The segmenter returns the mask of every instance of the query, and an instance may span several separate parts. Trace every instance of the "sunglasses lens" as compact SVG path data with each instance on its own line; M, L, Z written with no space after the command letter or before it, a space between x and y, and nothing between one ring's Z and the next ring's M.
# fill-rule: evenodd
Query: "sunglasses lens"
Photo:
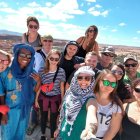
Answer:
M52 40L42 40L45 42L52 42Z
M82 81L84 79L86 81L91 81L92 77L90 76L79 76L76 78L80 81Z
M112 82L111 85L112 88L114 88L118 85L117 84L116 82Z
M112 70L113 75L114 74L123 75L123 72L122 71Z
M125 64L125 67L131 67L129 66L133 67L136 67L138 65L136 64Z
M134 88L135 92L140 93L140 88Z
M19 56L23 58L31 59L31 55L29 54L27 54L27 55L23 53L19 53Z
M51 57L49 59L52 61L57 61L55 62L59 61L59 58L55 58Z
M111 83L107 80L103 80L103 85L105 86L109 86L110 84Z
M31 28L37 29L39 27L36 25L29 25L29 28L33 29Z

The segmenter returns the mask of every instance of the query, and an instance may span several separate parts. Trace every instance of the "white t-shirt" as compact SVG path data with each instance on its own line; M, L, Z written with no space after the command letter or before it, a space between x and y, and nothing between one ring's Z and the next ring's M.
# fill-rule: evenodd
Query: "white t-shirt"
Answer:
M98 123L98 129L96 135L96 137L104 137L104 135L108 129L109 128L112 117L112 114L117 113L121 113L122 111L120 107L118 105L114 104L112 106L112 103L108 103L110 104L103 106L99 104L98 105L97 115Z

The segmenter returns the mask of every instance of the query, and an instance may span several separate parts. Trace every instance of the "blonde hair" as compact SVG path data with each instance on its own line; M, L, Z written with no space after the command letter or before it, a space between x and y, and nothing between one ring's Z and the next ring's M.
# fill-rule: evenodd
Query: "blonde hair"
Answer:
M7 56L7 57L10 65L11 61L11 57L12 58L11 54L7 53L7 52L0 49L0 54Z
M53 49L48 53L48 55L46 59L46 64L44 68L44 73L48 73L50 69L50 64L49 59L52 54L56 54L60 57L59 58L61 57L61 52L59 50ZM58 62L58 64L59 64L59 63Z

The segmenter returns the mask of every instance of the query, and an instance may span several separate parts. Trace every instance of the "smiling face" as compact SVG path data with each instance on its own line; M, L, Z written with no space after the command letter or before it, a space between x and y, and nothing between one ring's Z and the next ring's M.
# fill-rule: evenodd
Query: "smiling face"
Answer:
M138 84L134 87L133 94L135 98L139 103L140 101L140 83Z
M25 68L30 62L31 56L31 52L25 49L21 49L19 52L18 57L18 62L20 66L21 69Z
M124 74L122 69L116 65L114 65L111 70L114 75L115 73L117 80L120 80Z
M90 84L92 80L93 77L89 74L84 73L80 73L77 77L78 84L79 84L82 89L86 89Z
M66 56L70 57L71 58L76 54L78 49L77 46L73 45L67 45L69 46L65 49L67 50Z
M53 53L48 57L49 63L49 64L53 66L57 66L59 62L60 58L60 57L57 53Z
M28 27L29 32L32 33L37 33L38 29L39 29L39 25L34 21L30 21L27 27Z
M8 56L0 53L0 72L3 72L8 66L10 62Z
M100 93L105 94L109 94L107 95L111 94L111 91L112 93L115 87L114 84L116 83L116 79L114 75L112 74L106 74L103 78L103 79L99 81L99 85ZM105 84L105 79L107 81ZM107 83L109 84L106 84Z

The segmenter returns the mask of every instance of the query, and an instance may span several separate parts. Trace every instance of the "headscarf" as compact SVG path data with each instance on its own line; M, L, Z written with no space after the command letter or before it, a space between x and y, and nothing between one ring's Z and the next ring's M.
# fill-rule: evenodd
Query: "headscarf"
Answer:
M66 122L64 127L62 128L62 132L63 130L67 124L67 122L70 126L71 124L70 132L68 132L68 135L70 135L72 130L72 125L74 124L74 120L75 121L77 116L85 102L88 98L93 97L94 97L93 91L94 79L94 77L92 80L90 84L86 89L82 89L78 83L77 78L77 77L80 73L84 73L89 74L92 76L94 76L94 74L95 74L90 66L84 66L80 68L79 68L74 75L74 77L73 77L71 82L70 87L66 92L65 99L64 97L64 102L62 103L64 103L66 108L65 113ZM60 110L62 111L63 114L64 112L64 110Z
M34 98L34 92L33 87L34 89L33 85L34 87L34 81L32 77L30 77L30 75L33 71L34 59L35 50L30 45L26 44L16 44L14 47L13 51L14 55L14 57L11 67L11 72L14 77L21 85L21 93L23 101L22 101L21 105L29 104L30 106L33 102ZM21 69L19 64L18 61L18 55L21 49L25 49L31 52L31 58L29 64L23 69Z

